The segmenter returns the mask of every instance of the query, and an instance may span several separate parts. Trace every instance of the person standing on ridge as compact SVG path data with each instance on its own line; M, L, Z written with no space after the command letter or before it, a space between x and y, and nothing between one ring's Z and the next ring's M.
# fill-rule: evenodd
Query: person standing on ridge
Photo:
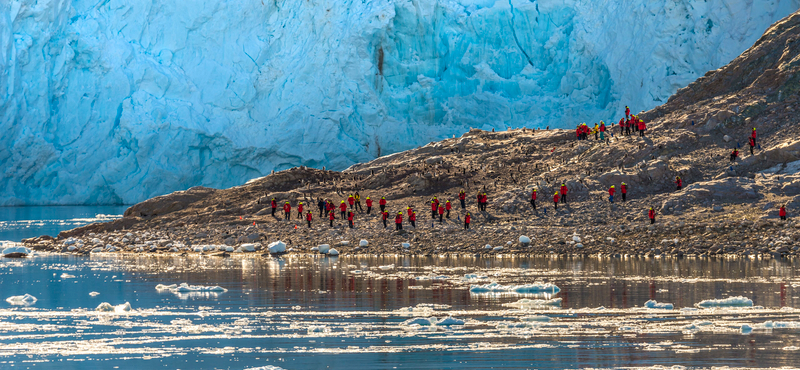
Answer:
M595 140L599 140L598 133L599 135L599 127L597 123L595 123L593 128L592 131L595 137Z
M471 222L471 215L468 211L465 216L464 223L465 221L464 228L466 230L468 230Z
M414 229L415 227L416 229L416 212L412 211L410 215L409 214L409 219L410 223Z
M383 224L385 230L387 227L387 222L389 215L390 214L386 211L383 211L381 212Z
M371 213L371 209L373 204L372 199L371 201L370 197L366 197L366 203L367 209L366 213L369 215Z
M277 207L277 203L276 198L272 198L271 202L272 214L273 218L275 215L275 214Z
M781 220L785 221L787 219L786 208L785 210L785 205L782 205L779 210L779 216Z
M531 196L531 200L530 202L534 210L536 210L537 191L536 189L533 189Z
M347 200L347 202L349 203L349 207L352 211L354 208L355 203L355 199L354 195L350 194Z
M568 190L566 185L563 183L562 182L560 189L560 193L561 203L562 203L566 204L567 202L566 198Z
M318 198L318 203L317 203L320 213L320 218L323 218L326 204L327 203L323 201L322 198Z
M439 220L441 224L443 221L443 216L445 212L445 208L443 205L439 205L438 208L438 210Z
M616 190L614 185L613 185L609 188L608 193L609 191L609 202L612 203L613 203L614 197Z
M648 216L650 220L650 223L653 224L655 223L655 212L653 208L654 207L650 207L650 208L648 212Z
M675 183L677 187L677 191L680 191L682 188L682 181L680 177L681 176L676 176L676 178Z
M599 129L600 135L600 139L601 141L605 141L605 136L606 126L604 122L605 121L601 121Z
M335 213L332 209L329 213L330 227L333 228L334 226Z
M482 198L483 204L483 211L485 212L487 211L488 203L488 196L486 192L483 192Z
M730 161L731 163L735 163L736 159L737 158L739 153L737 148L734 148L730 155Z
M459 194L459 198L462 210L465 210L466 206L465 204L466 194L464 190L462 189Z
M283 209L285 213L285 220L290 220L291 206L289 202L287 201L286 201L283 207Z
M307 213L306 218L307 224L308 222L308 227L311 228L311 224L313 216L312 217L312 212L309 210Z
M450 212L452 208L451 204L449 200L447 200L445 204L446 215L445 216L448 220L450 217Z
M754 147L756 145L756 141L757 137L756 128L753 128L752 130L751 137L753 144Z
M302 223L303 213L303 203L301 202L300 201L297 208L298 210L298 218Z
M348 216L349 228L354 228L354 222L353 224L354 215L354 211L348 211Z
M384 212L387 204L387 202L385 199L385 197L381 197L381 198L379 201L379 205L381 212Z
M556 191L554 195L553 202L554 200L554 209L557 210L558 204L560 199L558 190Z
M619 122L620 136L622 136L624 135L625 123L625 118L621 118Z
M642 120L638 120L638 118L637 117L638 123L638 129L640 133L640 137L644 137L645 136L646 126L645 122Z
M749 144L751 156L754 155L755 139L751 138L749 138Z
M631 134L631 128L632 124L631 119L627 119L625 123L625 134L626 136L630 136Z
M625 106L625 116L627 119L630 115L630 108L627 106Z
M621 191L622 201L625 202L626 200L626 196L628 188L626 183L624 182L622 182L621 187Z
M432 219L435 219L436 217L436 212L438 207L437 207L436 203L432 200L431 201L431 215Z
M359 193L357 191L355 194L355 198L356 210L358 210L358 212L363 212L363 209L361 205L361 198Z
M339 207L340 211L341 219L344 220L346 216L347 205L346 205L344 200L342 200Z
M329 198L326 202L326 206L325 207L327 213L335 212L335 207L330 199Z
M398 212L398 213L395 218L396 230L402 230L402 224L403 216L402 212Z

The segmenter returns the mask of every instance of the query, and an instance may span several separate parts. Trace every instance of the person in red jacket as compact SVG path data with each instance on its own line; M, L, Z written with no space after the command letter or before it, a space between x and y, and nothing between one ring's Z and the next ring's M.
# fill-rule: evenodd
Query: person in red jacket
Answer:
M558 205L560 197L559 198L559 193L557 190L554 195L553 202L554 200L554 206L557 211L557 209Z
M782 205L779 210L779 215L781 219L785 221L787 219L786 208L785 210L785 205Z
M330 227L333 227L334 225L335 213L332 209L329 213Z
M613 203L614 197L616 190L614 185L612 185L609 189L609 199L610 203Z
M411 212L409 216L409 220L413 228L416 228L416 212L412 211Z
M275 215L275 214L277 207L277 203L276 198L272 198L271 202L272 214L273 218Z
M471 215L468 211L465 216L465 221L464 228L465 230L469 229L469 228L471 221Z
M307 215L306 216L306 220L309 228L311 228L311 224L313 216L312 215L311 211L308 211Z
M353 220L354 218L354 212L352 211L348 211L348 216L349 228L351 228L351 230L354 226Z
M488 196L486 192L485 191L482 195L483 209L481 209L485 212L487 211L488 203Z
M355 198L352 194L348 197L347 201L351 210L354 208L355 202Z
M458 197L460 201L462 210L464 210L466 207L465 203L466 195L465 191L462 189L460 192Z
M366 197L367 214L370 214L373 203L370 197Z
M640 137L644 137L646 128L646 125L644 121L642 120L638 120L637 118L638 124L638 129L640 133Z
M403 216L402 212L398 212L398 213L395 218L396 230L402 230L402 224Z
M449 200L447 200L445 204L445 208L446 214L445 216L448 220L450 217L450 212L452 208L451 204Z
M749 143L750 151L751 155L754 155L755 139L751 137L750 139L749 137Z
M298 205L297 210L298 208L298 219L301 220L302 220L303 216L303 208L304 210L303 204L301 201Z
M477 203L479 211L483 210L482 209L482 194L479 192L478 191L476 198Z
M730 155L730 161L731 163L735 163L736 158L737 158L739 153L737 148L734 148Z
M531 196L531 204L534 210L536 210L536 201L538 196L537 191L536 189L533 189Z
M621 118L618 124L620 129L620 136L622 136L624 135L625 123L625 118Z
M329 198L326 202L326 213L335 212L335 207L331 200Z
M384 212L387 204L385 197L381 197L380 201L379 199L379 204L381 212Z
M648 212L648 216L650 220L650 223L653 224L655 223L655 212L653 208L654 207L650 207L650 208Z
M340 211L340 214L342 219L345 219L346 215L347 205L346 205L344 200L342 201L341 202L339 207Z
M682 188L682 181L680 177L678 176L676 176L676 178L675 183L677 187L677 191L680 191Z
M562 203L566 204L567 202L566 198L568 190L566 185L563 183L562 183L560 188L561 202Z
M599 128L600 139L601 141L605 141L605 138L606 126L604 122L605 121L601 121Z
M441 224L443 221L443 216L445 212L445 208L443 205L439 205L438 208L438 210L439 220Z
M435 219L436 217L437 205L432 199L431 204L431 214L432 219Z
M632 124L631 119L627 119L625 123L625 134L626 136L630 136L631 134L631 128Z
M620 191L621 189L622 201L625 202L626 200L626 196L628 188L627 184L624 182L622 182Z
M627 105L625 108L625 114L626 118L630 116L630 109Z
M753 146L755 146L756 145L756 141L757 137L756 128L753 128L751 135L751 138L753 142Z
M285 218L286 220L290 220L291 207L289 202L288 201L284 203L283 209L285 213Z
M390 214L386 211L382 211L384 212L381 212L383 224L385 229L387 228L387 222L389 215Z

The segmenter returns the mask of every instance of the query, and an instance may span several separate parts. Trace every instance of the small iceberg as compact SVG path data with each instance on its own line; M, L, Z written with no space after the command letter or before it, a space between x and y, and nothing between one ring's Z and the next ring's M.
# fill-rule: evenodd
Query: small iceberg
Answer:
M395 268L395 265L393 264L388 265L378 266L378 269L385 271L391 270Z
M60 277L62 279L71 279L76 277L77 276L66 273L62 273Z
M339 255L339 251L335 249L330 249L328 253L329 256L337 256Z
M317 247L319 252L323 254L327 254L330 249L330 245L328 244L322 244Z
M190 285L187 283L182 283L179 285L174 284L170 285L157 284L156 290L161 291L168 291L176 294L195 293L224 293L228 290L219 286L204 286Z
M31 250L25 247L21 246L12 246L2 250L2 256L8 258L21 258L26 257L31 254Z
M716 299L704 300L696 304L697 306L702 308L719 307L752 307L754 302L750 299L742 296L736 296L723 299Z
M12 305L18 305L29 306L34 304L37 302L37 298L29 294L25 294L20 296L12 296L6 299L6 303L7 302Z
M559 292L560 288L555 285L548 283L541 283L517 285L502 285L495 282L491 282L493 283L480 285L472 285L470 289L471 293L481 294L482 293L507 293L526 294L549 293L555 294Z
M448 316L440 320L435 317L425 318L413 318L405 321L400 325L407 326L447 326L464 325L466 321Z
M562 302L562 298L549 299L545 300L541 299L529 299L525 298L511 303L503 304L503 306L515 308L520 309L526 309L540 307L560 307Z
M271 243L268 245L268 249L271 254L284 253L286 252L286 245L284 242L280 241L276 241L276 242Z
M675 306L671 303L660 303L654 300L648 300L644 305L645 308L654 309L663 309L672 310Z
M132 310L131 306L129 302L115 306L113 306L107 302L103 302L94 310L100 312L105 312L124 313L129 312Z

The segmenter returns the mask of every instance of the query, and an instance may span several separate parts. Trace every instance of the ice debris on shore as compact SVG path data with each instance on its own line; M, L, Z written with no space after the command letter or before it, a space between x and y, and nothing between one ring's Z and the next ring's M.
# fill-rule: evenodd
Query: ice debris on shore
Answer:
M714 299L704 300L696 304L697 306L702 308L719 307L752 307L754 302L750 299L742 296L737 296L721 299Z
M205 292L227 292L227 289L223 288L219 286L206 286L190 285L187 283L182 283L179 285L175 284L167 285L159 284L156 286L156 290L161 291L169 291L173 293L182 293Z
M27 306L32 305L36 303L38 299L33 296L29 294L25 294L20 296L12 296L6 299L6 303L7 302L12 305L22 305Z
M268 245L268 249L270 253L274 254L279 253L285 253L286 251L286 244L283 242L279 240L280 241L273 242Z
M648 300L644 305L645 308L654 309L665 309L672 310L675 306L671 303L660 303L654 300Z
M97 306L95 311L102 312L107 312L122 313L131 312L132 308L129 302L115 306L112 306L109 302L104 302Z
M4 248L2 252L3 257L4 256L25 256L30 255L32 251L29 249L23 246L11 246L13 247Z
M560 288L555 285L548 283L540 283L517 285L503 285L493 282L492 283L480 285L472 285L469 292L478 294L483 293L510 293L523 294L546 293L552 293L554 294L559 292Z
M323 254L327 254L328 253L330 249L330 245L328 244L322 244L317 247L319 252Z
M329 256L338 256L340 252L335 249L330 249L328 253Z

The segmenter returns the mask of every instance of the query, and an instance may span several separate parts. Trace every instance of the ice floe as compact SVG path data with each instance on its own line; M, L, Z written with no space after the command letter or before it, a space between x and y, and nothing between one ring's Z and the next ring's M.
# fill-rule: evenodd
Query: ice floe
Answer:
M31 254L31 250L21 245L16 245L18 246L14 246L8 247L3 249L1 254L5 257L21 257L26 256Z
M660 303L654 300L648 300L644 305L645 308L656 309L665 309L672 310L675 306L671 303Z
M699 307L705 308L716 307L752 307L754 302L750 299L742 296L737 296L721 299L714 299L704 300L696 304Z
M562 298L546 299L530 299L524 298L514 302L503 304L503 306L515 308L520 309L525 309L547 307L560 307L562 302Z
M6 299L6 303L7 302L12 305L22 305L27 306L35 304L37 302L37 298L29 294L25 294L20 296L12 296Z
M424 318L420 317L410 319L405 321L400 325L407 326L445 326L464 325L466 321L448 316L441 319L438 319L435 317Z
M328 253L329 256L337 256L339 255L339 251L335 249L330 249Z
M269 252L274 254L277 253L285 253L286 251L286 245L284 242L280 241L276 241L269 244L268 247Z
M508 293L525 294L546 293L550 293L554 294L559 292L560 288L555 285L548 283L540 283L517 285L503 285L493 282L492 283L480 285L473 285L469 288L471 293Z
M129 302L115 306L112 306L109 302L104 302L97 306L95 311L102 312L107 312L124 313L132 311L132 308Z

